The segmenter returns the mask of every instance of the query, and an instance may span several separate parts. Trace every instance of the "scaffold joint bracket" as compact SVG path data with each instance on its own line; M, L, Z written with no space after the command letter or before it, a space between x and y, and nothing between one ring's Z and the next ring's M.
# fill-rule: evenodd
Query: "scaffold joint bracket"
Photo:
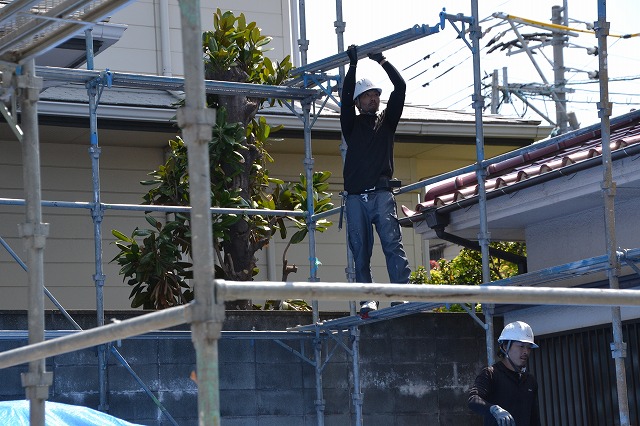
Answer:
M627 344L624 342L614 342L610 344L610 346L612 354L612 358L625 358L627 353Z
M211 129L215 122L216 109L202 108L196 108L184 106L177 110L177 117L178 125L187 133L192 131L192 137L197 141L204 143L208 143L211 138ZM191 140L187 139L188 143Z
M41 90L43 86L43 78L30 74L21 74L23 75L18 75L16 79L17 87L21 89L26 89L33 90L37 91L37 96L34 98L37 99Z
M22 385L25 389L25 392L28 399L33 399L44 400L48 398L49 388L53 383L53 372L44 372L35 373L31 372L21 373L21 379Z
M49 223L24 223L19 225L19 236L33 241L33 247L40 249L44 248L45 246L46 239L49 234Z

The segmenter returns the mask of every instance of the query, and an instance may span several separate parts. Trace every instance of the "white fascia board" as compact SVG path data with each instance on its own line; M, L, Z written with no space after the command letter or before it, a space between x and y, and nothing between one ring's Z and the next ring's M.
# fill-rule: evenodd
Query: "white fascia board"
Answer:
M400 121L396 133L410 135L441 136L453 137L458 136L475 137L476 133L475 123L451 122L432 122ZM483 125L484 137L491 137L539 140L548 137L552 129L551 127L532 124L496 124L492 123ZM298 117L291 115L265 114L264 116L276 124L281 124L290 129L303 129L303 123ZM312 130L332 131L340 132L340 126L339 117L319 117L314 124Z
M175 122L176 109L170 108L158 108L140 107L109 105L99 105L97 112L97 117L105 119L112 119L132 121L157 122ZM38 113L44 115L74 117L89 117L89 105L81 103L62 102L42 101L38 101Z
M176 108L162 108L127 106L101 104L98 108L98 114L100 118L132 121L163 122L175 121ZM453 137L457 136L474 137L476 128L474 123L448 122L429 122L401 121L397 129L397 134L415 135L442 136ZM545 126L522 124L497 124L492 123L483 125L484 137L491 137L540 140L547 136L551 129ZM89 117L89 106L85 103L80 103L49 101L38 101L38 112L45 115L80 117ZM284 125L288 129L303 129L302 121L296 115L264 114L272 123ZM312 130L331 131L338 133L341 131L339 117L324 117L320 116L314 123Z

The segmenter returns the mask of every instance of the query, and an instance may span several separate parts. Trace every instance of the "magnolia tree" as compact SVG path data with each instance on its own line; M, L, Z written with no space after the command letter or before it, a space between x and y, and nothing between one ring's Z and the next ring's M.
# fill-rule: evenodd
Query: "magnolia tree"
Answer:
M235 95L207 95L208 105L218 110L209 145L212 207L306 211L307 197L312 197L315 214L332 208L328 186L329 172L313 172L312 194L307 194L307 180L303 174L298 182L286 182L269 176L268 165L274 161L265 146L271 134L280 128L269 126L263 117L256 119L256 113L268 102L271 106L276 101ZM185 303L193 299L193 292L188 281L192 276L190 259L191 249L190 218L187 213L169 213L163 221L149 214L145 216L151 227L137 228L129 235L113 230L119 252L113 260L121 266L120 272L131 288L131 306L149 309L161 309ZM272 38L262 35L255 22L247 23L243 14L236 16L231 12L222 13L219 8L214 15L214 30L203 33L203 48L206 79L260 84L279 85L288 77L292 65L288 56L280 62L274 62L264 55L264 48ZM216 262L215 277L238 281L250 281L258 272L255 253L264 248L276 233L286 240L289 227L295 230L286 247L303 241L309 230L304 220L294 216L212 214L212 233ZM168 160L148 175L152 178L141 183L152 188L144 195L144 204L190 206L186 144L181 138L169 141ZM252 309L251 300L227 302L227 309ZM299 301L286 301L287 308L307 308L307 304ZM321 220L316 222L316 231L323 232L332 222ZM283 279L294 269L284 258ZM269 301L265 304L272 308L283 304Z

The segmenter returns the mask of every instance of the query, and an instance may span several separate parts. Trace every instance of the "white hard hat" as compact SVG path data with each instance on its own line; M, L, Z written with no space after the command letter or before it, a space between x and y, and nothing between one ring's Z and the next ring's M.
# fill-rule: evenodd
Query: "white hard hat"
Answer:
M500 343L507 341L517 341L531 344L532 349L540 347L534 343L534 336L533 332L531 328L527 323L520 321L516 321L506 325L497 341Z
M363 93L369 90L376 89L380 95L382 93L382 89L374 84L371 80L364 78L356 82L354 94L353 99L354 101Z

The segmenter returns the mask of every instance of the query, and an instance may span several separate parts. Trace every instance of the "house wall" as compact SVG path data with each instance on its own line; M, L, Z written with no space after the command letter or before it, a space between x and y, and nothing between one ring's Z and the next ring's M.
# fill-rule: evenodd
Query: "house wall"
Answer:
M110 17L110 23L124 24L129 25L121 39L112 47L96 56L94 63L94 69L109 69L114 71L156 75L168 75L179 76L183 75L183 62L180 23L180 12L177 0L168 0L168 26L161 26L160 11L162 0L141 0L130 4ZM264 34L274 38L267 48L273 49L266 54L273 59L280 60L291 53L296 39L292 34L290 22L291 13L288 0L263 0L258 2L250 0L227 0L221 1L203 0L201 4L202 31L213 30L213 15L218 7L224 12L228 10L232 11L237 15L244 13L248 22L256 21ZM162 59L163 39L168 39L169 46L164 46L170 56L170 61L163 66ZM167 31L168 35L163 35L163 31Z
M527 264L530 272L605 255L607 251L603 195L601 191L602 167L595 167L522 190L512 196L499 198L488 206L491 222L489 227L493 235L501 236L509 224L512 217L519 217L525 224L523 228L527 249ZM505 322L521 320L530 324L536 334L546 334L610 323L612 319L611 309L607 307L551 306L534 306L510 310L504 313ZM640 247L640 239L635 218L640 204L637 188L638 172L632 157L614 161L612 175L616 185L615 218L615 242L618 249L635 249ZM577 274L572 278L540 284L546 286L568 287L598 283L608 288L608 278L605 272L585 274ZM625 288L637 288L640 284L640 278L630 267L623 265L619 279ZM640 318L640 308L623 307L621 311L623 321ZM465 219L466 223L472 221L470 217Z
M51 224L45 248L45 285L66 309L93 309L96 305L95 287L93 277L96 272L95 263L94 230L90 210L46 206L43 210L43 222ZM99 132L101 149L100 162L101 202L139 205L148 187L140 185L140 181L148 179L147 174L164 162L164 150L168 140L175 136L169 133L153 135L155 142L123 136L115 131ZM49 127L41 129L42 200L47 201L82 202L91 203L93 198L91 162L88 151L89 136L83 132L67 131L69 138L65 139L65 128ZM101 226L103 269L105 275L104 302L106 309L125 309L130 307L129 294L131 289L123 280L116 263L109 263L117 253L111 230L116 229L128 235L137 227L148 228L142 212L107 209ZM346 230L338 230L338 216L329 218L334 224L329 230L316 236L316 256L321 263L317 276L324 282L346 282ZM0 309L23 309L27 308L27 274L5 249L0 248L0 290L13 297L0 299ZM3 198L24 199L21 150L17 140L2 140L3 155L0 159L0 193ZM24 206L0 205L0 235L22 260L26 261L17 225L24 222ZM257 253L260 272L256 280L282 280L282 256L287 243L276 236L268 248ZM334 205L340 205L339 193L342 189L342 161L337 147L334 155L319 155L315 157L314 170L330 170L333 174L330 187ZM270 176L296 181L304 170L304 155L274 153L275 160ZM287 262L298 265L298 272L289 276L289 280L307 281L310 275L308 239L287 251ZM412 270L423 264L419 240L411 229L405 229L402 234ZM377 243L372 260L373 275L378 282L388 281L384 257ZM407 182L415 180L415 160L397 157L398 177ZM348 310L350 305L346 302L320 302L320 310ZM417 194L404 194L398 197L398 204L416 205ZM267 250L273 250L274 262L269 264ZM47 298L47 307L53 307Z
M95 290L93 276L96 272L93 224L90 211L86 209L44 207L42 221L50 224L49 235L46 241L44 260L45 285L66 309L95 308ZM88 138L86 144L44 143L40 146L42 194L43 201L92 202L92 177ZM147 178L146 174L163 162L163 150L159 148L136 147L132 140L130 147L114 146L103 147L100 159L100 170L102 202L109 203L140 204L143 188L138 182ZM128 295L130 290L118 275L117 265L108 263L116 253L110 229L119 229L129 235L136 226L143 227L147 225L141 213L107 210L102 224L104 272L107 276L104 292L105 307L122 308L129 306ZM0 309L27 308L27 274L5 249L0 249L0 287L3 294L12 296L0 298ZM0 189L3 198L24 199L20 146L17 141L1 141L4 153L0 159ZM0 205L0 235L22 260L26 260L21 240L18 236L18 224L25 222L25 206Z
M527 229L527 250L529 270L537 270L606 254L606 245L604 223L604 208L600 207L530 225ZM505 313L505 322L521 320L529 323L537 333L544 334L610 323L612 319L611 307L552 307L542 306ZM640 198L615 204L616 222L616 242L619 249L631 249L640 247L640 239L635 218L640 207ZM604 272L570 280L564 280L558 283L544 284L552 286L557 285L565 286L600 280L606 283L609 277ZM630 282L627 286L636 287L640 285L640 277L627 266L622 268L621 279ZM640 308L622 307L621 312L623 320L640 318Z
M481 425L481 418L467 410L467 392L475 377L486 361L483 330L466 314L437 314L429 313L388 320L361 327L360 367L364 425L387 426L392 424L438 426ZM305 426L316 425L316 391L314 367L272 340L226 338L219 341L220 401L222 424L244 426L272 425ZM168 338L156 335L122 340L113 345L176 421L182 426L197 425L197 385L189 378L197 363L189 332L180 337ZM96 348L91 348L47 359L47 370L55 374L48 400L97 408L99 402ZM345 351L331 339L324 341L322 349L326 361L322 377L325 426L340 426L355 424L351 391L352 361ZM108 374L108 395L109 413L129 421L146 425L165 425L170 424L132 377L113 357L109 355ZM312 320L310 312L227 312L224 330L282 330L298 324L310 324ZM26 371L25 365L0 370L0 400L24 399L24 390L20 384L20 373ZM4 312L0 319L1 329L26 329L25 312ZM47 329L68 329L69 325L58 312L46 314ZM285 344L309 357L313 355L312 341L286 340ZM95 323L94 313L72 312L72 316L85 329ZM21 346L27 342L1 339L0 351ZM107 318L126 319L130 313L107 312Z

